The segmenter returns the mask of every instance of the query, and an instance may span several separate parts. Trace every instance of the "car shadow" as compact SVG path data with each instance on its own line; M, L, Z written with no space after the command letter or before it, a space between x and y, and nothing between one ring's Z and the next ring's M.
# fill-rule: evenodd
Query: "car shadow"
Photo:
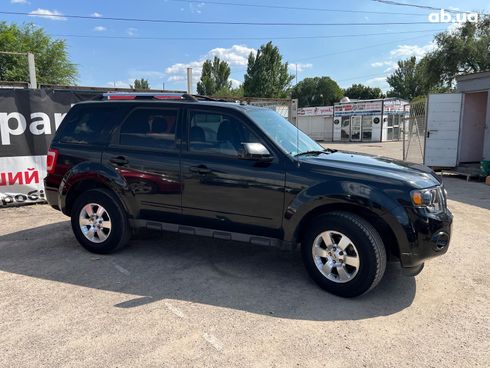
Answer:
M416 283L414 278L402 275L400 268L390 264L380 285L368 294L354 299L345 299L326 293L310 280L303 267L299 251L286 251L240 243L224 241L167 233L163 236L146 236L132 241L128 247L113 255L101 255L91 254L78 245L71 231L69 222L65 221L0 236L0 271L13 273L69 284L127 294L129 299L114 306L120 308L133 308L164 299L181 300L290 319L311 320L357 320L394 314L410 306L415 296Z
M445 187L448 192L448 199L451 200L488 210L490 210L490 187L481 182L471 181L467 182L464 178L459 177L450 177L444 176L443 180Z

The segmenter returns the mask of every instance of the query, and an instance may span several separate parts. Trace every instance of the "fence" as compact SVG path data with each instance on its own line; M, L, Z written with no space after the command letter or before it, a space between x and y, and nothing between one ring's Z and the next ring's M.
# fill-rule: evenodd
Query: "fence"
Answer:
M426 99L425 99L414 102L411 103L405 107L407 109L404 120L403 129L403 160L406 161L423 164L424 160L424 151L426 128Z
M275 111L290 121L293 125L297 125L297 99L277 99L263 98L243 97L239 98L227 97L215 97L218 99L227 101L232 102L236 102L250 105L255 106L267 108Z

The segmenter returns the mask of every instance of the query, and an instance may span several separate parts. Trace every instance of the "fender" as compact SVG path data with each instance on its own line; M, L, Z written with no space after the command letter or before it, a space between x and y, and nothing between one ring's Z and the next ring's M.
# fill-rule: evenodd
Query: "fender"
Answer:
M67 205L66 201L70 190L78 184L84 181L89 181L98 183L106 187L114 192L124 207L126 213L130 216L135 213L137 207L135 203L134 197L125 179L113 168L96 162L85 161L76 165L65 174L60 185L58 202L62 212L66 214Z
M398 242L401 253L410 248L411 236L412 230L410 226L410 220L407 213L402 205L375 186L354 181L339 180L333 181L323 182L300 191L290 202L287 206L284 218L284 240L296 242L299 228L304 224L303 220L308 218L308 214L325 207L329 207L339 209L356 207L365 211L366 210L375 214L385 221L392 229Z

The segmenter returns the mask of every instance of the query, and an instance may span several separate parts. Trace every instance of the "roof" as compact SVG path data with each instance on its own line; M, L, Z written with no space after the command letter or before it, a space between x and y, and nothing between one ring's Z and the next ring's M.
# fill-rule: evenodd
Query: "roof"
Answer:
M209 106L227 108L243 111L258 110L263 108L258 106L241 104L233 102L213 101L196 101L182 100L172 99L164 100L142 99L137 100L112 100L92 101L94 100L79 102L77 104L137 104L154 105L183 105L196 107L205 106Z

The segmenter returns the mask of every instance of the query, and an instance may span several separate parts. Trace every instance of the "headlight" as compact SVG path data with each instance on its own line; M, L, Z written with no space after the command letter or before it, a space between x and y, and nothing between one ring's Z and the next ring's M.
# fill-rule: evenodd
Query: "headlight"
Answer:
M430 213L439 213L444 211L444 206L445 198L443 192L444 189L440 187L433 188L419 190L415 190L411 191L411 199L414 206L419 208L423 208L427 209Z

